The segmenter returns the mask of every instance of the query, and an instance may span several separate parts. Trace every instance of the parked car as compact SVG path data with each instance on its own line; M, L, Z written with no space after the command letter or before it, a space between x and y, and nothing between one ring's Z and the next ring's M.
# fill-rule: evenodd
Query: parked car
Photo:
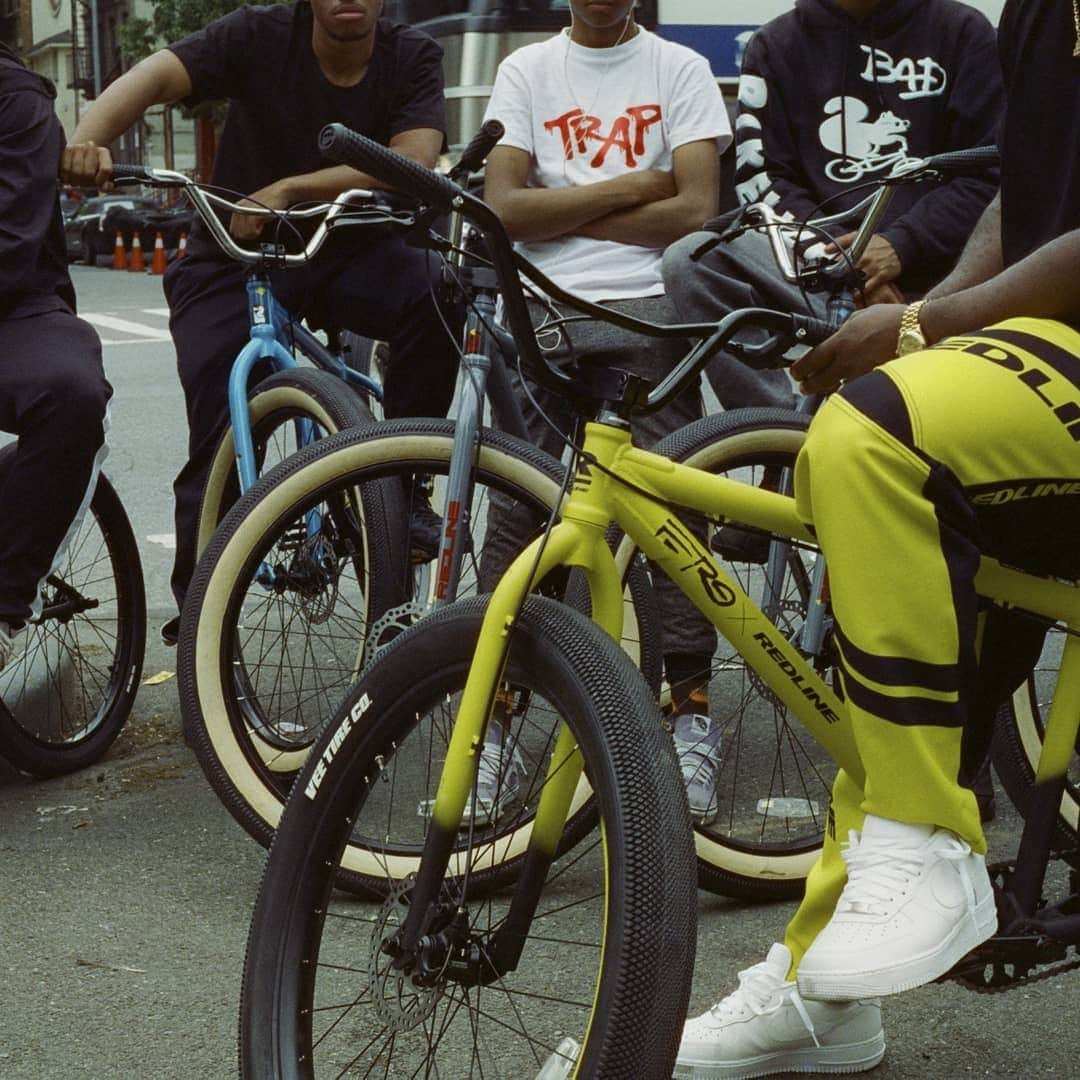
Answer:
M148 211L157 208L152 200L127 194L117 195L102 195L86 198L65 223L65 233L68 255L72 261L80 260L88 265L95 265L97 257L113 251L115 234L107 234L103 227L103 220L110 210L117 208Z
M148 259L158 231L162 233L165 248L176 249L181 234L190 232L193 212L186 206L164 209L151 199L127 194L110 194L86 198L64 225L68 255L71 260L80 260L88 265L95 265L98 258L113 253L117 231L121 234L125 250L130 250L133 237L137 232Z

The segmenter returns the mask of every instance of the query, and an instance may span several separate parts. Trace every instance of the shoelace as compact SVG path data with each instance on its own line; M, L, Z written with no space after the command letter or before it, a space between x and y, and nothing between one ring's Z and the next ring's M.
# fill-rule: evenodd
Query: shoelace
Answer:
M708 783L713 783L719 763L718 747L705 745L705 737L692 741L675 738L675 747L684 781L695 779L700 776Z
M738 973L739 985L735 991L711 1007L710 1014L718 1021L738 1015L742 1008L746 1007L757 1016L763 1015L778 1003L783 993L787 992L796 1011L814 1042L815 1046L821 1047L813 1024L797 987L786 984L777 985L775 973L766 961L753 966Z
M848 880L837 908L862 914L885 914L888 905L896 899L896 894L921 872L926 858L925 849L913 847L900 841L888 842L876 841L871 848L861 841L858 831L851 830L848 844L842 855L847 867ZM934 851L937 856L957 863L959 875L970 907L975 904L975 890L967 867L962 863L971 853L970 845L954 836Z
M496 786L506 780L517 766L515 747L507 742L496 743L485 741L478 758L477 775L478 786L489 784Z

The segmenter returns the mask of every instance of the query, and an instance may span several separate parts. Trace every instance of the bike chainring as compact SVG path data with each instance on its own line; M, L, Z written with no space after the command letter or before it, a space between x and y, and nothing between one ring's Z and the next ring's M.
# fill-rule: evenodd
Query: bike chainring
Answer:
M996 935L970 954L936 982L953 981L977 993L996 994L1044 981L1080 968L1080 945L1064 943L1051 938L1036 924L1027 925L1021 920L1009 926L1007 935ZM1015 862L1000 862L987 867L998 895L1002 894L1015 867ZM1051 858L1075 858L1077 852L1058 852L1051 853ZM1071 878L1074 893L1080 884L1080 873L1073 871Z

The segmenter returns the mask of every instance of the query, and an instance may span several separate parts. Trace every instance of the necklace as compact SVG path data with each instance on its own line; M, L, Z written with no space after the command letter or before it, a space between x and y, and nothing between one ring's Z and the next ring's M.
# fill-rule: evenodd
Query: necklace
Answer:
M1080 57L1080 0L1072 0L1074 20L1074 24L1076 35L1076 42L1073 54L1074 57Z
M564 53L564 77L572 104L576 107L583 116L591 115L597 103L608 73L614 58L614 52L622 43L631 24L632 10L627 16L618 39L610 49L608 58L598 81L596 91L588 110L582 109L576 95L570 78L569 67L569 59L572 42L573 24L567 31L567 41ZM1080 0L1074 0L1074 5L1080 2Z

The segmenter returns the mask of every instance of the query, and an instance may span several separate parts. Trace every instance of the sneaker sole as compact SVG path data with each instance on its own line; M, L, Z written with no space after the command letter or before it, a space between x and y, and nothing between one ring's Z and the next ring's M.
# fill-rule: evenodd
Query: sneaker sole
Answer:
M804 997L820 1000L845 1000L882 997L906 991L933 981L946 973L971 951L993 936L997 928L997 914L994 896L992 891L976 906L975 912L961 922L944 942L932 951L891 966L873 971L847 972L804 970L805 958L797 973L799 991Z
M781 1073L813 1073L847 1074L866 1071L878 1065L884 1056L885 1048L884 1033L879 1031L874 1037L856 1043L833 1047L810 1047L806 1049L779 1052L722 1064L707 1062L684 1062L676 1065L673 1075L678 1080L742 1080Z

